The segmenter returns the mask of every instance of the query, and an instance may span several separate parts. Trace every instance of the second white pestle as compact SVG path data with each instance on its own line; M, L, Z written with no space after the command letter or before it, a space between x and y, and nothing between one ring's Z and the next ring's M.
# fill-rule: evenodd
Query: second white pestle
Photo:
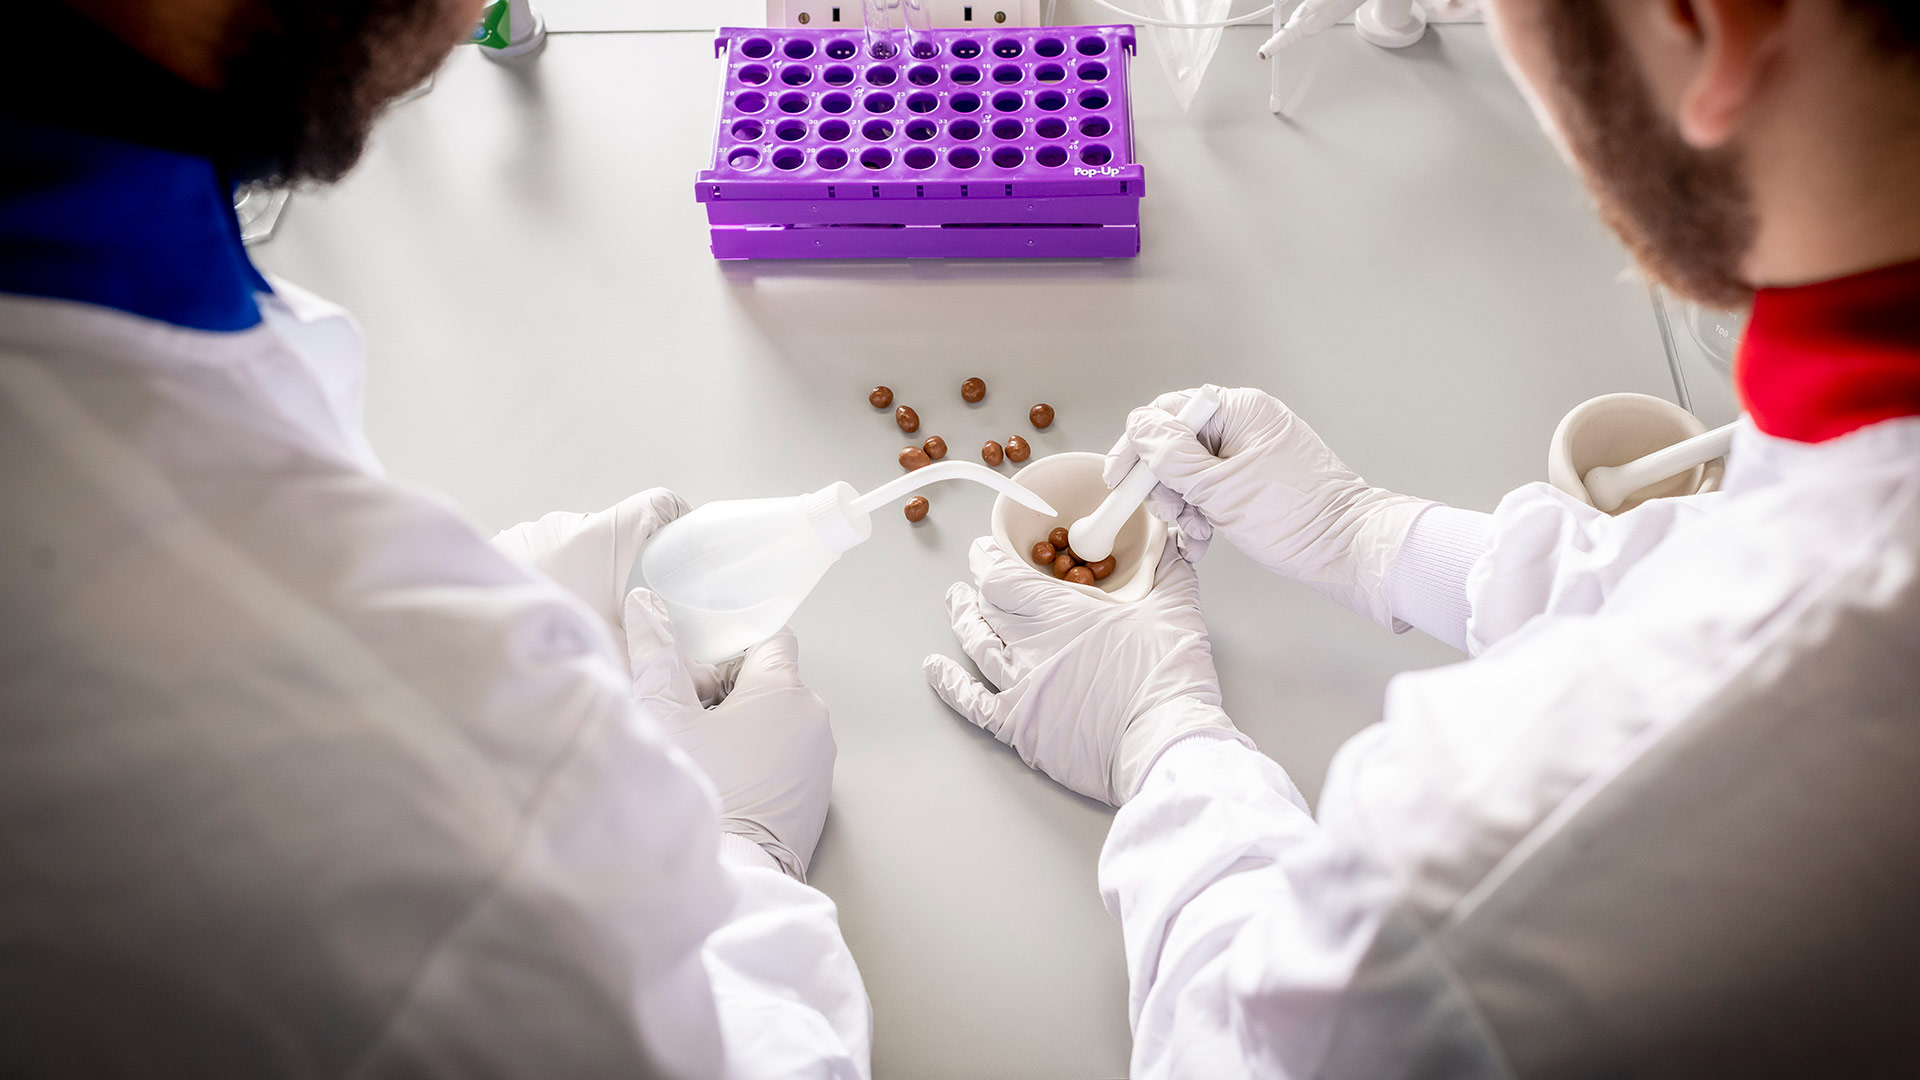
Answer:
M1142 462L1136 462L1132 469L1108 494L1097 509L1069 526L1069 547L1084 562L1097 562L1111 554L1117 534L1137 508L1142 504L1157 482L1151 470ZM1218 408L1223 391L1219 386L1205 385L1174 415L1179 422L1197 434Z

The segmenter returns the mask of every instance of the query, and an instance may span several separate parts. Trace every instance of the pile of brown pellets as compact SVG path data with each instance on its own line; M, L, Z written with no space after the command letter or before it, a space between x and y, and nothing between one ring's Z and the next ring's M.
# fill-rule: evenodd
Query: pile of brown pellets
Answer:
M1015 433L1002 442L990 440L984 443L980 452L982 460L990 467L998 467L1004 462L1023 463L1030 457L1032 450L1028 440ZM945 457L948 451L946 441L938 435L931 435L920 445L903 447L898 454L899 464L908 471L917 470ZM907 434L918 433L921 418L913 407L903 404L894 407L894 392L887 386L875 386L868 395L869 404L876 409L894 408L894 419L900 430ZM960 395L965 404L974 405L984 401L987 393L986 383L978 377L970 377L961 384ZM1051 404L1041 403L1031 407L1027 418L1035 429L1044 430L1054 422L1055 412ZM906 519L916 523L925 519L931 505L924 496L915 496L904 505Z
M1091 563L1082 559L1072 551L1069 545L1069 530L1065 527L1055 527L1046 539L1036 542L1032 550L1033 562L1044 567L1050 567L1055 577L1083 585L1091 585L1110 576L1118 565L1113 554Z

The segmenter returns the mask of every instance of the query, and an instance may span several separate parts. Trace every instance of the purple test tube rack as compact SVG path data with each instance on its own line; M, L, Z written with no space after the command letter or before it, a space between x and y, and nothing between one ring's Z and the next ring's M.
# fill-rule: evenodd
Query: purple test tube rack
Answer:
M707 208L713 255L720 259L986 257L1133 257L1139 252L1138 211L1145 175L1134 159L1128 87L1136 36L1130 26L940 29L913 43L902 33L870 54L863 36L834 30L725 28L715 41L725 65L711 165L698 174L695 197Z

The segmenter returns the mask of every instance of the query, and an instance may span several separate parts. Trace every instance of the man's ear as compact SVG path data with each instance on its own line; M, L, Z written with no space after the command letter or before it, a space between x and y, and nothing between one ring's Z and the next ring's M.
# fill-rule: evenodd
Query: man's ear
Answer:
M1655 17L1666 56L1686 65L1673 111L1678 132L1689 145L1704 150L1722 147L1734 137L1773 65L1778 63L1786 43L1788 9L1798 0L1657 0Z

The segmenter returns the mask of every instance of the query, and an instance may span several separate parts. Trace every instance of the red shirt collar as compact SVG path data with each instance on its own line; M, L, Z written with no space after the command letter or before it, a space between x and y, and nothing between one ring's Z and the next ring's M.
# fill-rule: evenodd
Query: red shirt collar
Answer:
M1802 442L1822 442L1887 419L1920 414L1920 261L1916 261L1802 287L1759 290L1736 363L1736 381L1743 404L1760 432Z

